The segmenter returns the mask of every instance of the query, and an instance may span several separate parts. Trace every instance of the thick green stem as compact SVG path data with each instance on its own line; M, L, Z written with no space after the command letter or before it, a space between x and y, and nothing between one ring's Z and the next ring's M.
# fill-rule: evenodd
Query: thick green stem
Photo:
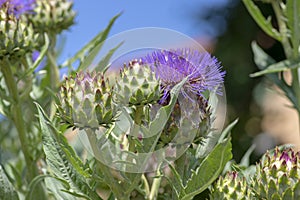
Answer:
M134 152L135 152L135 143L134 139L137 138L140 130L140 126L142 121L143 111L143 105L139 105L141 106L137 106L136 109L135 115L133 128L128 138L129 142L129 151Z
M60 82L60 75L58 66L56 62L56 53L55 49L56 43L56 35L51 35L50 38L50 44L49 49L47 53L47 57L50 65L49 67L50 83L50 89L54 92L56 92ZM56 112L56 108L54 102L54 98L51 98L50 107L50 118L51 120L54 116Z
M140 126L142 121L143 111L143 105L139 105L141 106L137 106L136 109L134 117L134 123L133 128L130 132L130 134L128 138L129 144L129 151L134 153L136 149L135 145L136 145L134 140L138 135L140 130ZM136 173L138 174L134 174L133 181L130 185L130 186L126 191L126 195L130 195L130 194L138 185L141 179L142 174Z
M290 60L294 60L298 59L299 55L298 48L299 48L298 43L300 41L290 40L289 39L288 29L286 23L286 21L282 19L284 15L281 9L280 10L280 5L278 1L272 1L272 6L274 10L277 19L280 32L283 38L281 42L284 49L285 54L286 58ZM295 94L297 101L295 106L297 110L298 116L298 125L300 130L300 82L298 68L294 68L296 69L291 69L292 77L292 83L291 87ZM291 45L291 41L295 41L297 43ZM293 35L291 36L298 37L298 36L294 34L290 34ZM296 16L298 16L298 13L295 13ZM293 27L296 29L299 27ZM297 11L297 9L294 10Z
M160 137L160 134L157 134L155 139L154 140L152 145L148 152L149 152L145 157L143 162L140 167L143 170L146 165L148 160L151 155L150 151L151 152L153 152ZM133 181L130 185L126 192L126 194L130 194L134 188L136 188L139 183L141 179L142 174L136 174ZM136 119L135 118L135 123L138 123L137 119L140 119L141 120L141 117ZM136 115L138 115L142 113L142 110L141 109L139 114ZM133 133L136 134L136 132ZM140 124L141 122L140 120ZM138 109L137 110L138 112Z
M287 58L290 58L292 54L292 49L291 45L289 41L288 30L287 26L283 18L284 16L280 7L280 5L278 1L272 1L272 6L276 16L279 29L280 32L282 37L282 41L281 42L283 46L285 54Z
M143 185L144 187L143 188L146 194L146 196L150 196L150 189L148 181L145 175L143 174L141 177L142 183L143 181Z
M11 118L13 121L16 127L20 141L21 147L25 160L25 161L27 168L27 180L29 183L39 174L37 166L34 160L32 159L30 150L28 149L29 145L29 143L28 139L26 135L26 129L25 122L23 117L24 113L22 111L22 106L19 95L17 85L15 79L11 70L11 65L9 61L6 61L4 65L0 66L2 74L3 74L5 82L11 98ZM45 198L45 192L42 186L43 185L38 185L36 189L37 193L36 195L40 198Z

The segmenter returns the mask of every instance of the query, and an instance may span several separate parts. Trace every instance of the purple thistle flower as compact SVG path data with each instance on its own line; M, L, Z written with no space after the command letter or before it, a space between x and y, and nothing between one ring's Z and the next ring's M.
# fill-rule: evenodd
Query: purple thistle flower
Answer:
M221 66L217 59L206 52L201 52L194 50L186 49L168 50L156 51L146 56L147 57L142 58L142 62L151 66L152 70L156 73L157 77L160 78L162 84L162 88L164 92L161 102L165 102L169 95L170 90L177 84L182 81L185 77L189 77L187 81L184 85L182 90L182 94L187 97L193 99L190 95L196 95L204 98L203 93L206 90L215 92L222 96L221 87L225 73L224 71L221 71Z
M8 14L12 14L16 16L17 18L21 15L25 13L32 13L35 5L35 1L37 0L0 0L0 8L5 7L6 5Z

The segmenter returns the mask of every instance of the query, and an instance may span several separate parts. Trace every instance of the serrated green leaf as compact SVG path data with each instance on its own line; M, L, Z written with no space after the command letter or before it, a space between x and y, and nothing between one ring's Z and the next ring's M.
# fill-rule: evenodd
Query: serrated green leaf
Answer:
M269 65L267 68L261 71L251 74L250 73L250 77L256 77L271 73L273 73L285 71L292 69L299 68L300 66L300 62L298 61L286 60L273 64Z
M214 180L219 176L227 162L232 158L232 154L231 151L232 147L230 138L229 138L218 144L208 156L204 159L200 165L192 174L185 187L184 191L181 192L180 197L181 200L186 200L191 199L196 195L200 193L206 189L209 185L211 185Z
M87 68L93 60L101 48L111 29L113 25L116 20L121 14L121 13L112 18L109 23L107 27L101 32L97 35L87 44L80 50L71 58L67 60L63 63L61 67L71 66L71 64L78 60L80 61L80 65L78 68L78 70L83 70Z
M297 99L294 92L290 86L283 80L285 79L279 79L278 75L273 73L269 74L265 74L265 76L268 78L280 88L282 89L282 90L298 111L300 112L300 105L298 105ZM254 61L260 70L264 70L266 67L271 65L275 63L276 61L272 58L259 47L256 42L252 42L251 47L252 45L252 50L254 54Z
M279 32L272 26L271 22L271 18L266 19L263 15L260 10L255 4L253 1L254 0L243 0L243 2L251 16L265 33L277 40L281 42L282 38Z
M16 192L14 187L10 181L9 180L3 169L2 165L0 165L0 199L11 200L18 200L19 198L17 192Z
M51 124L49 120L46 116L42 108L36 103L37 107L40 124L43 136L43 147L46 157L46 162L53 172L55 177L65 180L68 184L70 188L65 188L77 194L88 197L87 199L101 199L96 192L91 189L87 182L87 173L83 169L83 164L80 160L75 154L74 150L69 146L66 140L63 135L59 134L56 128Z

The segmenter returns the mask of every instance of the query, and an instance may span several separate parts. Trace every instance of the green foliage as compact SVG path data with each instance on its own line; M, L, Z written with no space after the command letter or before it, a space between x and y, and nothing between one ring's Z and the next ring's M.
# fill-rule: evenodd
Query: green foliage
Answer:
M113 25L116 20L121 14L117 15L111 19L108 25L105 29L105 30L96 35L93 39L89 42L71 58L64 62L61 67L72 66L73 63L78 60L80 61L79 68L78 66L77 71L82 71L88 68L91 64L103 45L105 40L107 37ZM116 46L108 55L113 53L118 47L119 45ZM105 70L104 68L101 70ZM108 58L103 58L106 59Z
M265 73L266 77L268 78L280 88L285 94L288 98L293 104L298 111L300 111L300 108L297 102L297 100L295 92L290 85L288 85L284 79L280 79L278 75L274 73ZM272 58L267 54L254 42L252 44L252 48L254 55L254 60L259 69L264 70L266 67L271 66L275 63L275 60Z
M19 198L17 192L16 192L14 187L10 181L9 180L1 164L0 166L0 199L11 200L18 200Z
M224 130L222 134L224 138L221 136L219 141L214 145L213 149L208 152L204 159L200 159L196 157L193 153L191 154L192 158L192 163L198 163L195 168L191 167L192 165L186 168L182 169L178 168L179 166L168 164L171 170L174 177L170 182L172 182L171 185L178 199L191 199L198 194L202 192L210 186L218 177L222 172L226 164L232 157L231 149L232 151L231 139L229 133L232 128L237 121L235 121ZM189 170L192 170L192 173L189 173ZM185 162L184 158L181 162ZM188 170L188 173L183 171Z
M101 199L97 194L91 187L87 181L91 176L88 169L84 165L81 160L77 157L74 151L68 144L64 136L60 134L57 130L51 123L40 106L37 105L38 109L40 124L43 134L43 139L44 151L46 156L46 160L55 178L62 181L65 187L63 191L67 192L76 196L79 196L86 199Z
M201 163L192 174L190 178L187 182L185 186L183 191L180 192L179 197L181 199L191 199L196 195L202 192L213 183L213 182L219 175L222 171L227 162L232 158L231 148L232 150L231 141L229 137L222 142L216 145L216 146L212 151Z
M243 0L243 1L249 12L253 18L260 27L263 30L270 36L280 41L282 40L280 33L272 26L271 22L271 18L266 19L263 15L260 10L254 3L252 0Z
M300 88L298 71L300 58L299 55L300 39L299 41L300 23L300 5L299 1L295 0L290 0L284 1L280 0L276 1L268 1L271 5L275 14L278 26L279 32L273 30L272 25L267 23L264 17L261 13L258 7L254 4L252 0L243 0L243 1L249 12L260 27L268 34L279 41L280 41L284 49L286 60L276 63L274 59L273 59L254 43L253 42L252 47L254 54L254 58L256 63L261 70L262 71L252 74L252 76L256 76L265 75L269 78L278 86L282 89L285 94L293 104L296 109L300 114ZM285 78L280 78L275 74L269 74L271 73L278 72L281 76L284 71L290 70L292 75L292 84L287 84Z

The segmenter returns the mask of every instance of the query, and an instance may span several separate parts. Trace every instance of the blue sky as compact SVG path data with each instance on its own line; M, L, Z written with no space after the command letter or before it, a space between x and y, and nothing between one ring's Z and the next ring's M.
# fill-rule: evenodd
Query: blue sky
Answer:
M202 29L195 15L203 9L213 6L222 5L231 0L175 0L153 0L149 1L133 0L111 1L113 0L89 0L85 1L81 0L74 0L74 8L77 12L76 23L71 29L62 35L66 37L66 42L64 50L62 54L62 58L70 57L100 31L105 28L111 18L119 12L124 12L116 22L111 31L110 36L130 29L144 27L160 27L172 29L178 31L191 37L196 38L204 34L208 27L203 24Z

